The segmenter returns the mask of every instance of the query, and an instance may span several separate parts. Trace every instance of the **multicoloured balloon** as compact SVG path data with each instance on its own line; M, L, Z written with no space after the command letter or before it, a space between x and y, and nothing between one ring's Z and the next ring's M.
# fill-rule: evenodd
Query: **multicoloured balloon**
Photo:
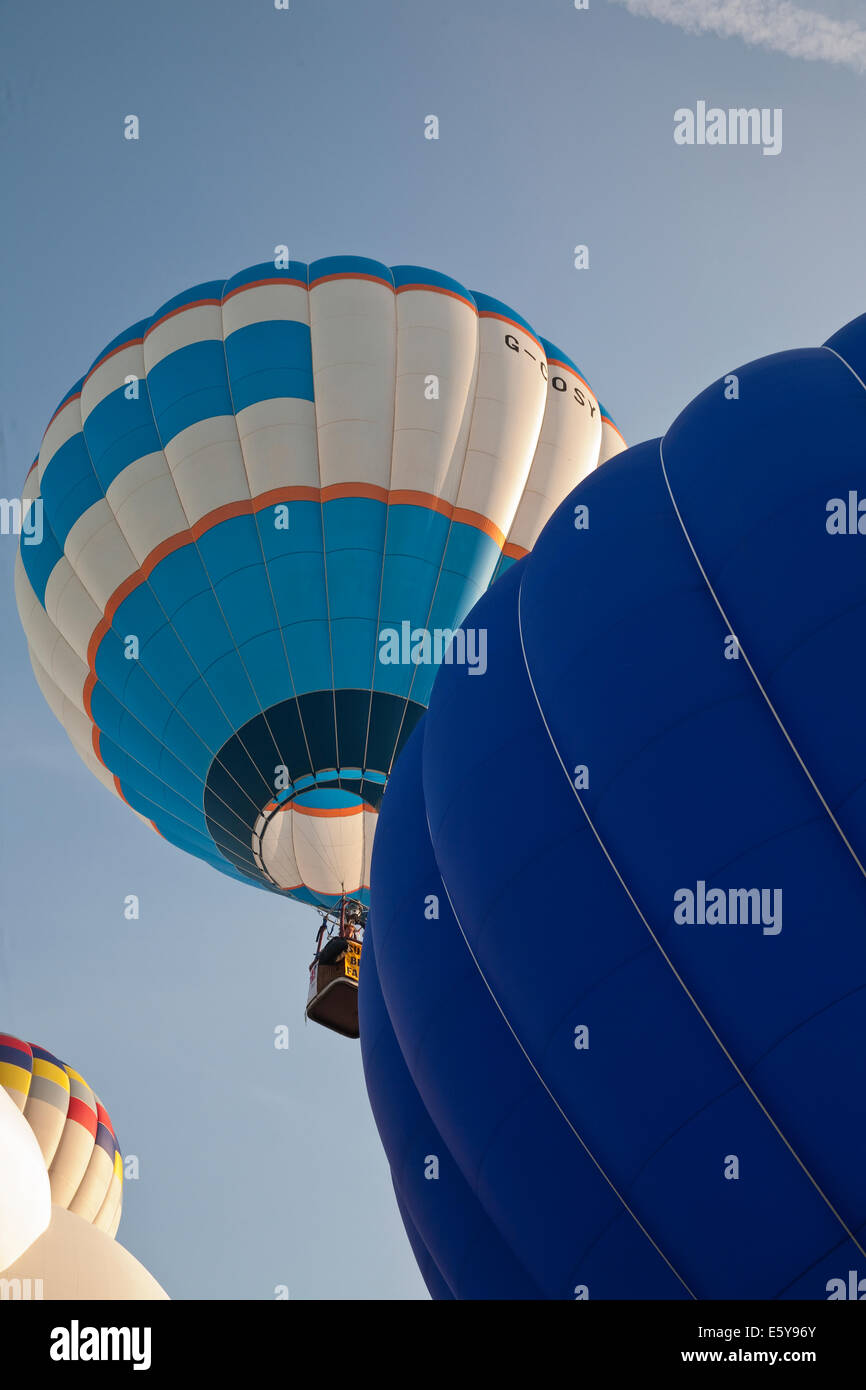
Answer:
M121 1219L123 1161L108 1114L81 1074L42 1048L0 1033L0 1269L3 1299L164 1299L168 1296L154 1278L114 1237Z
M26 1119L37 1141L50 1182L50 1203L70 1211L112 1236L117 1232L122 1207L123 1161L109 1116L96 1095L79 1073L44 1049L8 1035L0 1034L0 1085Z
M394 761L427 703L436 667L423 653L404 658L415 633L431 633L441 646L494 577L529 549L554 507L578 480L624 444L575 363L507 306L430 269L334 256L314 263L264 264L180 294L110 343L55 411L24 490L30 513L16 566L18 601L37 681L90 771L167 839L237 879L331 909L346 895L367 902L371 845L379 802ZM396 635L400 659L383 659Z
M439 671L427 713L405 747L384 798L373 860L372 904L360 974L361 1040L368 1088L410 1239L434 1297L817 1299L847 1297L851 1271L866 1268L866 623L866 315L819 347L750 362L697 397L663 437L629 450L586 479L555 513L532 551L481 599L466 622L488 633L488 669L482 680L453 665Z

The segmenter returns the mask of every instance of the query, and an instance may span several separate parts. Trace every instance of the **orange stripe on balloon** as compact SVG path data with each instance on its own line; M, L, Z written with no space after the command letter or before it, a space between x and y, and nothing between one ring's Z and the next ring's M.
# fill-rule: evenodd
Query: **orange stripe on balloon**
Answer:
M396 294L400 294L409 291L420 291L440 294L455 299L469 307L478 315L477 304L465 296L445 287L420 283L406 283L396 288Z
M503 547L502 554L509 558L517 560L529 553L528 549L512 542L507 542Z
M84 710L94 725L92 740L95 756L105 766L99 747L99 731L92 712L92 697L97 681L95 666L98 649L105 635L110 631L115 614L125 599L147 580L160 562L184 546L195 542L217 525L240 516L255 514L270 507L297 500L324 502L343 498L362 498L392 505L414 505L427 508L488 535L502 551L505 545L505 535L490 519L475 511L455 507L432 494L410 490L388 490L372 484L344 483L330 485L323 489L302 485L273 489L253 499L249 498L226 504L206 514L190 528L171 536L154 548L139 567L118 586L106 604L103 616L92 633L87 650L89 673L84 684L83 699ZM115 784L121 797L119 784L115 776Z
M444 499L421 491L406 489L397 489L389 493L388 499L390 505L413 505L432 510L449 518L453 516L453 505Z
M574 376L587 390L596 400L595 394L588 382L573 368L568 364L556 358L548 358L548 367L556 367Z
M546 360L543 347L540 341L533 332L521 324L506 316L491 310L480 310L480 317L496 319L509 325L529 337L536 343Z
M58 406L48 423L42 437L43 441L52 425L61 412L66 409L68 405L75 401L80 400L81 391L80 389L68 397Z
M290 894L300 889L307 889L315 893L319 892L324 896L337 897L340 895L334 894L329 894L324 890L310 889L309 885L301 882L289 887L283 887L277 883L264 869L263 871L270 880L279 891L286 894ZM370 885L362 883L352 890L353 893L369 890ZM323 904L308 904L318 911L328 910L323 908Z
M310 283L310 289L329 282L348 279L371 281L389 289L393 292L395 288L393 283L381 277L367 273L353 272L339 272L319 277Z
M501 550L505 542L505 535L492 521L481 514L471 510L455 507L453 513L453 520L458 523L465 524L484 533L493 539Z
M140 345L144 342L142 337L130 339L125 341L97 360L85 376L83 384L87 384L93 374L106 362L119 353L134 345Z
M306 290L308 289L307 283L292 277L282 277L276 276L261 279L243 284L232 289L222 299L223 304L238 294L251 289L274 285L288 285Z
M214 298L207 298L196 301L189 302L169 311L160 318L149 324L145 334L145 337L171 318L179 314L202 307L220 307L222 300Z
M314 807L301 805L297 803L289 803L287 808L304 815L325 818L342 818L359 814L363 812L370 812L375 813L375 808L366 803L349 807L333 808Z
M333 500L349 498L358 498L379 501L388 504L389 494L387 489L377 485L354 482L330 484L321 490L320 495L322 503Z
M320 501L320 490L312 486L295 485L295 486L272 489L266 493L260 494L253 500L253 508L256 513L270 506L279 505L287 501L298 500Z
M435 511L456 522L468 525L482 532L492 538L501 550L505 542L505 535L490 519L475 511L457 507L441 498L426 493L410 490L395 490L388 494L389 505L416 505Z

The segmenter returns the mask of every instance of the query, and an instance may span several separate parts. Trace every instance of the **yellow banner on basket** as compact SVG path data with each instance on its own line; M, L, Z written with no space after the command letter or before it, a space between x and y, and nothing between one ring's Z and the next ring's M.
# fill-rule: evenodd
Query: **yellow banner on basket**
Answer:
M344 967L346 977L350 978L357 982L359 979L359 968L361 952L361 943L353 941L348 941L346 949L346 953Z

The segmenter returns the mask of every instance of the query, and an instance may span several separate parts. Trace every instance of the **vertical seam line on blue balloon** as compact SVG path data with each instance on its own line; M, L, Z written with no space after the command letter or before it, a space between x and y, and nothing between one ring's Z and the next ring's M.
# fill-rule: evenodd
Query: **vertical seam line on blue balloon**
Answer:
M807 766L771 700L738 637L698 555L678 506L671 487L663 456L663 440L659 441L659 454L662 473L673 508L687 543L709 593L723 620L728 631L733 637L749 671L761 695L793 754L852 858L865 879L866 869Z
M389 1009L380 977L379 988L385 1015L399 1054L416 1091L419 1103L426 1115L439 1143L453 1163L459 1176L476 1199L483 1213L530 1284L534 1286L540 1299L543 1295L534 1274L511 1238L498 1228L478 1188L487 1157L491 1151L497 1135L507 1116L503 1114L488 1136L480 1155L473 1159L471 1165L462 1163L443 1136L440 1128L430 1111L415 1079L415 1074ZM623 1212L617 1211L616 1215L594 1235L583 1251L570 1277L575 1277L581 1261L607 1233L615 1222L621 1218ZM435 1009L429 1013L426 1023L416 1037L412 1052L416 1060L424 1049L427 1031L436 1025ZM383 1027L371 1049L368 1044L365 1053L365 1068L385 1036ZM470 947L470 955L489 992L493 994ZM449 904L459 929L460 924L449 895ZM378 967L374 957L373 963L378 978ZM494 998L501 1014L502 1009ZM447 886L442 882L447 896ZM429 833L429 817L426 825ZM464 1255L463 1264L468 1263Z
M518 593L518 625L521 648L528 681L541 719L566 781L582 812L602 852L639 917L675 978L713 1038L781 1140L836 1220L860 1252L866 1257L866 1250L859 1243L851 1230L789 1141L727 1048L656 935L611 855L572 781L546 719L532 676L525 647L522 624L522 580ZM667 479L660 440L659 447L661 466L672 502L684 534L709 590L729 630L730 626L696 553L683 523ZM796 751L766 695L768 705L795 753ZM752 670L760 689L760 683Z
M443 876L442 882L450 908L465 945L491 998L536 1078L565 1122L616 1198L692 1299L698 1298L630 1206L579 1133L572 1121L546 1082L504 1010L486 976L469 942ZM425 806L428 833L433 844L433 834Z

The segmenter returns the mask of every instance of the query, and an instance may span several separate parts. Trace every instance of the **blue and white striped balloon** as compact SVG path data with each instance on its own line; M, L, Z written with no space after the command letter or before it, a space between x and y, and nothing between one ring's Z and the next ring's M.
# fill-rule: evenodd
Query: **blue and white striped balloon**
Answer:
M276 267L272 262L182 293L111 342L54 413L25 487L31 522L16 566L19 608L39 685L89 769L168 840L234 877L329 908L345 895L366 901L376 810L396 756L427 704L436 667L407 658L381 661L383 633L452 632L500 570L528 550L562 496L624 442L575 365L510 308L431 270L349 257Z

